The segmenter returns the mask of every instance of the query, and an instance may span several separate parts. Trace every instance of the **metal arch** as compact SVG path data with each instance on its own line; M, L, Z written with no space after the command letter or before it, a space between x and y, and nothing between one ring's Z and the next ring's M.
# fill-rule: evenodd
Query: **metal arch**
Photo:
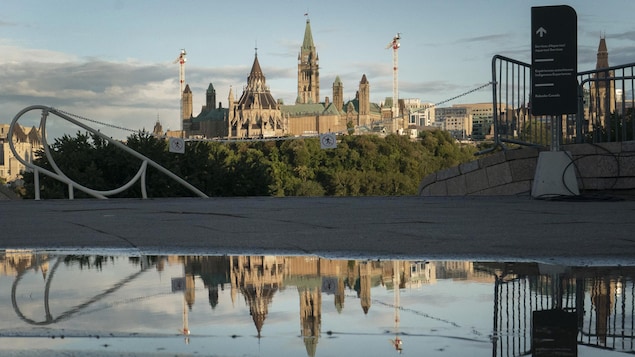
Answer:
M16 293L18 284L24 275L25 271L18 274L12 285L11 297L13 309L18 317L23 321L29 324L37 326L43 326L53 324L70 318L84 309L97 302L118 290L125 285L135 279L150 268L150 264L139 271L130 275L114 285L89 299L83 303L77 305L54 318L50 312L49 301L49 293L53 278L57 269L63 260L58 257L54 265L51 269L45 284L44 301L44 305L46 318L42 321L36 321L25 316L20 309L17 302Z
M198 189L170 171L147 157L131 149L125 145L78 121L67 115L63 112L51 107L40 105L33 105L25 108L16 114L10 125L8 135L10 148L15 157L26 167L34 170L35 196L36 201L40 199L39 175L40 172L59 181L68 185L69 189L69 199L74 199L73 189L77 189L99 199L105 199L109 196L123 192L139 180L141 184L142 197L146 200L147 194L145 178L148 164L176 181L200 197L205 198L209 197ZM143 162L135 176L126 183L120 187L112 190L96 190L86 187L67 177L57 165L50 153L50 149L46 137L46 123L49 112L76 125L94 134L139 159ZM14 128L21 116L32 110L42 110L42 114L40 123L40 127L42 134L42 141L45 153L55 172L45 169L25 160L22 156L17 153L13 141L13 134Z

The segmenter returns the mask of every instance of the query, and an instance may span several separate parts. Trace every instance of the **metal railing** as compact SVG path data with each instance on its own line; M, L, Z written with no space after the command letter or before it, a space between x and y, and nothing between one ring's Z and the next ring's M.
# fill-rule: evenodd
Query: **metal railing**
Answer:
M494 287L494 312L492 345L493 349L493 356L510 357L531 355L532 346L532 312L556 309L575 313L577 317L577 344L599 349L628 353L635 349L635 284L633 280L633 270L629 267L620 272L605 272L600 268L574 267L569 273L557 274L524 273L509 277L504 274L496 276Z
M507 143L537 147L550 147L553 139L557 139L560 144L609 142L635 140L635 63L587 71L578 73L578 112L559 116L531 116L531 64L498 55L492 57L492 82L494 83L492 91L494 136L495 146L503 147Z
M635 62L622 65L582 72L578 73L580 102L579 110L585 120L580 121L581 138L580 143L584 139L588 142L607 142L635 140L635 122L634 118L635 98Z
M633 313L635 309L635 285L631 277L619 277L596 277L584 280L588 295L584 297L584 301L579 302L586 314L580 329L579 343L591 346L597 346L611 349L629 351L635 350L635 321Z
M34 185L35 199L40 200L40 188L39 177L40 173L55 179L67 185L68 185L68 195L69 199L74 199L74 190L76 189L96 198L105 199L109 196L115 195L126 190L138 181L140 181L142 198L147 199L146 180L146 174L148 165L156 169L160 172L173 179L200 197L207 198L208 196L192 185L157 163L145 156L131 149L122 143L107 136L72 118L68 115L61 111L51 107L40 105L34 105L25 108L18 113L11 122L8 134L9 146L14 156L27 168L33 170L34 176ZM86 187L78 183L64 174L55 161L51 153L46 137L46 125L49 114L53 114L98 136L118 148L141 160L141 164L139 169L135 175L129 181L118 188L110 190L97 190ZM20 155L15 149L13 139L14 128L17 124L19 119L25 114L34 110L41 110L40 128L44 153L53 169L52 171L34 164Z

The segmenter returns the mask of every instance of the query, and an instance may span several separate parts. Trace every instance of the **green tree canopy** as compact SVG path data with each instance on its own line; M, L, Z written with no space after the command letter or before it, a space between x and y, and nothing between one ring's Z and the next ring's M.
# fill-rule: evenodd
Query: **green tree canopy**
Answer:
M163 166L210 196L313 196L408 195L415 194L421 179L431 173L472 159L477 148L458 144L446 131L423 132L414 142L405 136L389 135L384 138L372 135L357 136L351 135L339 136L336 149L321 149L318 138L291 138L287 140L221 143L217 142L187 141L185 154L170 153L166 141L145 133L134 134L127 139L126 145ZM66 135L56 140L51 146L52 157L66 175L80 184L93 189L110 190L119 187L129 181L139 170L141 161L97 136L79 133L74 137ZM193 194L173 180L149 166L146 177L148 197L192 196ZM68 196L68 188L55 180L41 175L40 180L42 198L63 198ZM25 173L26 197L34 197L33 173ZM117 197L141 197L140 185L136 184ZM36 155L35 163L51 171L51 165L41 150ZM80 192L76 192L76 197L87 197Z

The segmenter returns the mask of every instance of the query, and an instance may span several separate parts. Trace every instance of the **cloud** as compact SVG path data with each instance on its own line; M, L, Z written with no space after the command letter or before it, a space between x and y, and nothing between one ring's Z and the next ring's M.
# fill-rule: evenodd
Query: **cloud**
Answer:
M508 40L510 36L509 34L490 34L492 35L487 35L471 37L459 39L454 43L458 44L464 43L487 42L498 42Z
M14 45L11 41L4 39L0 39L0 65L13 64L27 62L52 63L61 63L78 60L76 56L74 56L59 52L47 50L22 48Z
M633 47L631 41L635 41L635 31L628 31L628 32L606 35L606 39L609 56L609 65L615 66L632 63L634 62L635 54L635 47ZM597 52L600 39L597 33L590 32L585 35L595 39L593 44L584 46L580 45L578 48L578 53L579 71L591 70L595 68L597 60Z
M491 87L487 86L478 91L472 91L483 86L487 83L486 82L476 83L465 83L460 85L447 81L439 80L417 83L403 81L400 85L401 98L409 97L417 98L421 97L421 93L433 93L433 95L421 99L426 102L441 103L441 106L450 106L458 102L465 103L485 102L491 99Z
M158 117L164 128L176 129L180 127L179 116L180 100L178 66L171 63L141 63L137 61L114 62L93 58L80 58L57 52L20 48L0 39L0 92L4 94L0 98L0 122L8 122L19 111L28 106L39 104L51 106L112 125L137 130L144 129L151 130ZM193 114L197 115L205 102L207 88L211 82L217 92L217 100L226 103L230 86L238 97L246 84L252 62L248 62L243 65L212 67L186 67L186 81L193 93ZM261 63L266 79L275 94L284 88L277 88L278 83L297 79L296 70L287 66L269 65ZM66 125L57 125L58 130L52 135L61 137L63 129L69 133ZM296 93L284 93L286 102L294 102ZM128 136L129 132L111 134L121 138ZM76 133L76 129L69 130L71 134Z
M150 106L154 107L168 99L178 80L172 77L168 67L160 65L133 65L129 64L98 61L91 62L66 62L62 63L26 62L5 64L0 75L0 92L9 93L13 96L29 98L36 102L44 100L48 101L65 102L70 105L81 103L88 105L93 105L109 103L113 105L131 105Z
M627 31L625 32L607 35L608 38L615 39L624 40L635 41L635 31Z
M90 58L80 58L59 52L15 47L7 41L0 40L0 94L0 105L2 109L0 113L0 122L9 122L13 116L26 107L37 104L52 106L113 125L120 126L136 130L144 128L151 130L159 114L169 118L174 118L171 125L174 129L178 125L179 97L178 72L171 64L141 63L132 61L124 62L111 62ZM55 137L60 136L68 129L67 125L56 124L49 133ZM129 133L112 133L116 137L126 137ZM77 128L69 132L73 134Z

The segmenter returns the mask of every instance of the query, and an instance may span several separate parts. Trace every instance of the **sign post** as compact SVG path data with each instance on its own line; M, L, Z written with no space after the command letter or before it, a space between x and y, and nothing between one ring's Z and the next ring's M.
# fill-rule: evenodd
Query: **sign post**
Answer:
M565 5L555 6L531 7L532 57L531 76L532 81L531 92L531 112L533 116L551 116L551 152L540 152L532 187L532 197L537 198L580 195L570 153L560 151L560 140L562 133L562 115L577 113L578 106L577 59L577 15L574 9Z
M570 6L556 6L532 7L531 12L532 34L532 80L531 109L533 115L555 115L577 113L577 16L575 10Z

